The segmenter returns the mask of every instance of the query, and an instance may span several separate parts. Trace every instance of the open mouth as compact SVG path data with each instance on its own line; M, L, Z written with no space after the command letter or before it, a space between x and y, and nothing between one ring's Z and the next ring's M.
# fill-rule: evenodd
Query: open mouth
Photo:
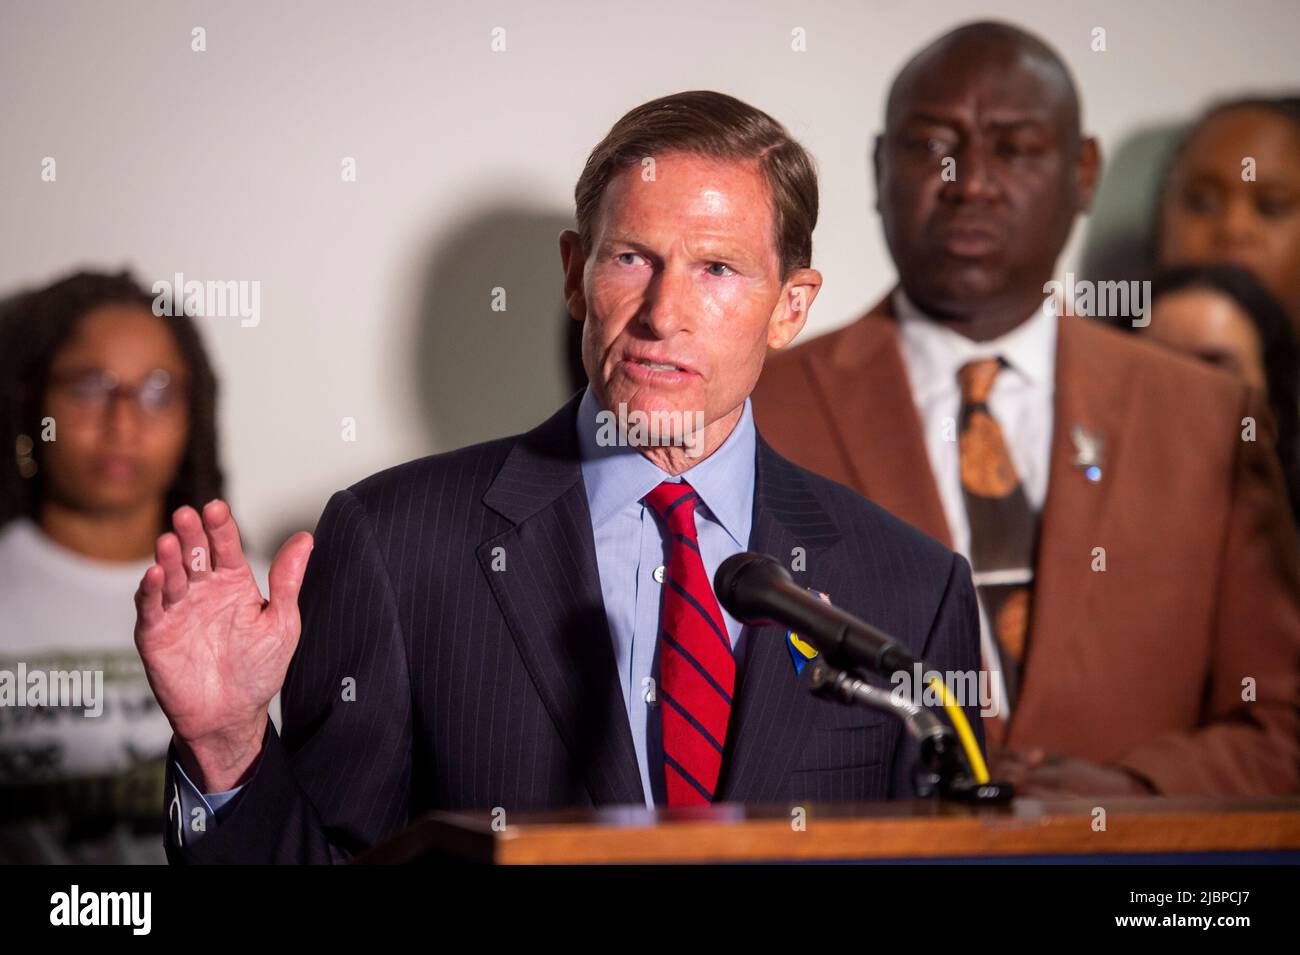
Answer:
M671 361L650 359L642 356L627 355L620 360L620 367L624 373L633 379L649 385L670 387L683 386L695 378L696 374L692 368Z
M688 370L683 367L672 363L651 361L646 359L638 358L627 359L636 364L654 371L673 372L685 372Z

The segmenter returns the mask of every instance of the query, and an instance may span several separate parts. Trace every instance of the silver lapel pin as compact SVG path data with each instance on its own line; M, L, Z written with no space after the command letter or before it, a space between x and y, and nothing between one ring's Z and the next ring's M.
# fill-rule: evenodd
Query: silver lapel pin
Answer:
M1089 431L1081 425L1077 424L1071 428L1071 438L1074 448L1073 465L1082 471L1089 482L1096 483L1102 480L1104 439L1100 434Z

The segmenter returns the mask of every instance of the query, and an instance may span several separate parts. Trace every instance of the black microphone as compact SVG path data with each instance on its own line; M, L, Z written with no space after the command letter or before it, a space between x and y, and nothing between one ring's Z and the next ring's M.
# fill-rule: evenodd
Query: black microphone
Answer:
M768 555L743 551L723 561L715 574L714 589L719 602L736 619L751 625L779 624L791 630L816 649L830 665L843 669L862 667L887 677L899 670L911 671L917 662L907 650L890 637L863 621L823 601L797 584L782 564Z

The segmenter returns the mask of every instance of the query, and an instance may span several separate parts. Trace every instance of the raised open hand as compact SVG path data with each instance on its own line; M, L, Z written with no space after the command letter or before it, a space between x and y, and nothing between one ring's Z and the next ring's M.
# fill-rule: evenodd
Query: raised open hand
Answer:
M173 513L173 531L162 534L155 544L155 563L146 571L135 597L137 612L135 640L155 695L172 725L181 762L199 787L207 792L222 791L242 783L260 752L268 705L281 686L301 632L297 598L313 543L310 533L297 532L282 545L269 570L269 600L264 599L244 555L237 526L227 505L218 499L204 506L202 516L190 506Z

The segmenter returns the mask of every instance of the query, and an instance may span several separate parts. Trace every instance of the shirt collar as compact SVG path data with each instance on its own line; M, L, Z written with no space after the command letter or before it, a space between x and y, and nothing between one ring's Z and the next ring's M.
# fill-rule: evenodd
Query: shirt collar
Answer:
M750 400L746 398L740 420L716 451L675 478L650 461L635 448L627 446L602 446L597 442L598 416L603 409L589 384L578 408L577 424L582 470L593 526L598 527L628 506L635 503L664 481L687 480L699 495L703 504L740 547L747 547L752 523L755 477L756 435Z
M923 312L899 287L892 300L899 323L900 338L915 393L921 395L955 386L957 373L961 366L975 359L1000 356L1028 383L1050 387L1053 383L1057 333L1057 322L1052 301L1049 297L1027 320L998 338L977 343Z

